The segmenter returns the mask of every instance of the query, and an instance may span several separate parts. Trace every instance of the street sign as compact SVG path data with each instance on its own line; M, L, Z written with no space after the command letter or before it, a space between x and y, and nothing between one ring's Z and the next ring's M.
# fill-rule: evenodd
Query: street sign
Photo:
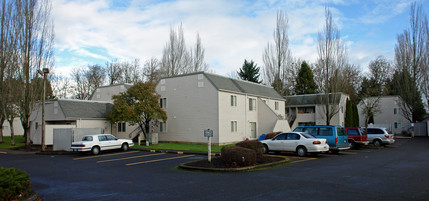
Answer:
M207 129L208 130L204 130L204 137L213 137L213 130Z

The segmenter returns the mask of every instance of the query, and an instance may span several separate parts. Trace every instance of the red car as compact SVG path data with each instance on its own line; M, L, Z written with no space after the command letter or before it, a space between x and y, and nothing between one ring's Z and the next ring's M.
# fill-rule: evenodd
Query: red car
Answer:
M369 144L368 137L367 135L361 132L359 128L346 128L346 133L348 137L348 141L350 145L351 148L356 148L359 146L363 145L367 145Z

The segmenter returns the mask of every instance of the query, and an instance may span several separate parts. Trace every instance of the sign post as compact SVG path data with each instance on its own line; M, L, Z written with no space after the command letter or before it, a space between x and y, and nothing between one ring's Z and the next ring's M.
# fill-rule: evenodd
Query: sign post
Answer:
M204 130L204 136L207 137L208 137L208 162L211 163L211 137L213 137L213 130L207 129L208 130Z

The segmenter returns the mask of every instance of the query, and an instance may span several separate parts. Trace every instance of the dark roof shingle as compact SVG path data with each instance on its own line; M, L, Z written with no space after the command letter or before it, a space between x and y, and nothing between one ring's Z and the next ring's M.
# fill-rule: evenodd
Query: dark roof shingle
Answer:
M61 108L64 114L66 119L78 119L82 118L95 119L106 118L106 116L107 112L111 109L113 105L111 103L97 102L92 101L76 100L67 100L61 99L63 100L58 100L59 105Z

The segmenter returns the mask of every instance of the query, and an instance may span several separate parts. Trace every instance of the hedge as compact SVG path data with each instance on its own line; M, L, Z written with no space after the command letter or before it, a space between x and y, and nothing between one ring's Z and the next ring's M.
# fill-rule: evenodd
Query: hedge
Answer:
M25 171L16 169L14 168L6 168L0 167L0 199L1 201L12 200L19 200L29 196L31 191L30 186L30 181L29 176Z
M259 158L263 156L264 152L263 144L261 142L254 140L247 140L240 142L235 145L241 147L251 149L256 152L256 157Z
M221 156L226 166L231 167L240 167L251 166L256 164L256 152L251 149L241 147L237 146L226 146L228 147L223 147L221 151Z

